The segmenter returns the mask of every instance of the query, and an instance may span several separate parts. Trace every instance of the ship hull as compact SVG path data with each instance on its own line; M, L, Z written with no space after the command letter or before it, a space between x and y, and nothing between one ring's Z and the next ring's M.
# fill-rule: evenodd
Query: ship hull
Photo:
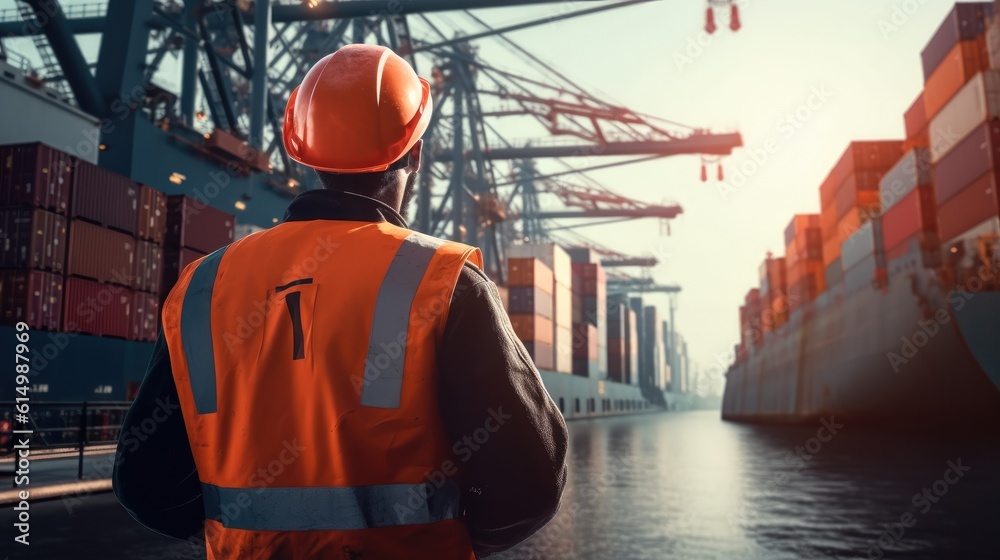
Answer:
M978 421L995 418L1000 409L1000 394L991 382L963 335L961 318L971 309L976 309L976 330L981 333L987 317L1000 317L1000 298L981 298L967 291L943 289L929 270L918 270L907 277L895 278L883 291L867 286L848 293L842 285L831 289L815 301L793 312L786 324L765 335L762 344L752 348L728 370L721 416L726 420L750 422L800 422L830 415L847 420L852 419L896 422L923 421Z

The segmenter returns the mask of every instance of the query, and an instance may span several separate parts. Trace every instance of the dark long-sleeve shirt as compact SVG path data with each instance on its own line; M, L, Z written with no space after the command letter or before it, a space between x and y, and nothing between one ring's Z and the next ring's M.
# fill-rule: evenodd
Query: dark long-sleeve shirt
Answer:
M561 414L549 397L526 350L514 334L495 286L478 268L466 264L456 285L438 356L439 368L439 399L444 424L464 469L462 484L465 519L477 555L481 557L510 548L540 529L556 512L566 479L567 430ZM181 539L200 538L205 519L200 485L180 409L166 345L161 332L154 348L149 368L123 426L113 478L115 492L122 504L140 523L160 533ZM325 219L363 221L388 221L406 228L405 220L388 205L360 195L315 189L301 194L290 205L284 221ZM470 437L485 424L484 410L504 425L479 446Z

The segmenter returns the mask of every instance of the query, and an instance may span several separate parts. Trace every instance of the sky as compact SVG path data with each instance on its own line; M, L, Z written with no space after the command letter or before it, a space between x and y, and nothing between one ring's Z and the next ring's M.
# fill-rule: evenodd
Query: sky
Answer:
M747 290L758 284L758 267L768 251L780 256L784 252L783 231L794 213L819 212L819 185L850 141L903 138L903 114L922 89L921 51L954 3L944 0L740 0L742 30L730 32L726 13L717 15L719 30L710 37L703 32L706 0L656 1L513 32L509 37L593 93L633 110L716 131L740 131L745 145L723 161L727 181L702 183L698 156L678 156L589 174L620 194L648 202L677 201L684 209L665 236L659 220L637 220L620 224L579 228L578 232L626 254L657 257L661 263L650 272L659 284L680 284L676 329L686 337L690 356L708 376L720 381L739 336L738 309ZM496 27L597 6L598 2L569 1L538 6L475 10L476 15ZM519 73L519 62L495 40L482 40L479 55L493 65ZM434 14L434 21L446 30L479 31L460 13ZM97 52L98 37L88 37L81 45L90 58ZM666 295L649 295L648 300L666 311ZM88 3L84 0L64 0L64 5ZM10 8L12 1L1 0L0 7ZM163 85L171 86L171 77L163 76Z

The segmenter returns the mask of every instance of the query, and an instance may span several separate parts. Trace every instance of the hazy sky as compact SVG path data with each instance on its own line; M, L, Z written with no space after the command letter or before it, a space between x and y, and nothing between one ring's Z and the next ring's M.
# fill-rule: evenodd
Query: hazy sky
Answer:
M686 212L671 224L671 237L663 236L657 219L583 228L578 231L624 253L656 256L662 262L652 273L660 283L677 283L685 289L679 297L678 328L687 338L692 359L720 374L738 337L738 308L747 289L758 284L758 267L766 252L783 253L783 231L794 213L819 211L818 186L850 140L901 138L903 134L902 114L921 90L922 76L919 53L954 3L941 0L741 0L743 29L736 34L728 30L726 14L718 17L720 30L711 38L703 33L705 0L668 0L648 3L511 33L510 37L591 91L635 110L700 127L741 131L746 146L724 161L727 183L700 183L700 163L696 156L684 156L592 173L593 177L622 194L649 202L678 201ZM478 10L476 14L495 26L565 13L599 4L580 0L526 8ZM482 59L516 72L518 62L494 40L480 41ZM433 20L449 34L453 25L465 32L478 30L460 13L434 14ZM98 38L94 35L80 42L91 59L96 52ZM170 56L157 80L169 88L175 85L169 75ZM665 310L667 296L647 296ZM10 43L21 51L31 48L24 41ZM0 7L10 8L12 1L1 0ZM762 155L765 144L774 152Z
M767 252L784 253L783 231L794 213L819 212L818 186L851 140L902 138L903 114L922 88L920 52L954 3L940 0L747 0L741 3L742 30L733 34L720 19L720 30L710 38L703 33L705 1L673 0L635 6L511 34L513 38L579 82L634 109L689 124L717 129L737 128L746 146L724 161L728 177L725 189L715 182L700 183L698 157L685 156L592 173L606 185L626 195L648 201L677 200L686 212L672 223L672 236L662 237L657 220L584 228L579 231L625 253L658 255L662 264L653 271L658 282L682 284L677 327L687 338L692 358L706 368L727 358L738 338L738 308L747 290L758 282L758 267ZM551 6L521 10L481 11L482 16L498 24L565 10ZM771 139L778 148L757 166L747 161ZM744 181L734 176L739 166L751 170ZM667 296L652 296L664 309ZM593 4L576 1L577 9Z

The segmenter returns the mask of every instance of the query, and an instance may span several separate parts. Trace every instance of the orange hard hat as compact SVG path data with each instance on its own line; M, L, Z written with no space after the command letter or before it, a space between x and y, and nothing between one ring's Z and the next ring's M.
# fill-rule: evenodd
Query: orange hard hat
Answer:
M384 46L352 43L323 58L311 68L300 85L291 94L284 114L283 133L284 144L290 159L324 172L359 173L383 171L409 151L427 129L432 112L429 82L417 75L406 61Z

